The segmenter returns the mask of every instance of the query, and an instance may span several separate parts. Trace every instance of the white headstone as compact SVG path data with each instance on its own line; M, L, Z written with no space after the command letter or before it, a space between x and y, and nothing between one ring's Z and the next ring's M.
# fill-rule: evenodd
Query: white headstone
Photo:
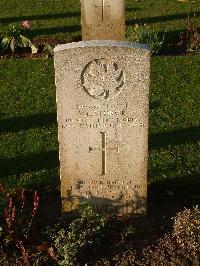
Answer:
M82 27L82 40L125 40L125 9L124 0L81 0L81 13L82 23L81 21Z
M76 210L81 202L89 202L106 211L122 214L133 213L145 213L146 207L147 180L148 126L148 96L149 90L150 56L148 48L143 45L136 45L125 42L103 41L89 41L56 46L55 51L55 73L57 92L57 105L61 182L61 186L63 205L63 211L68 212Z

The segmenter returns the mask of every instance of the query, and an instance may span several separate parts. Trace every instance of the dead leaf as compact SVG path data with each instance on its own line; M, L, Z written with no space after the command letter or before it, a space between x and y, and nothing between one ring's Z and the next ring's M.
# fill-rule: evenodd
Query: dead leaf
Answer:
M54 247L52 247L48 248L48 251L47 251L51 258L56 261L58 260L53 248Z

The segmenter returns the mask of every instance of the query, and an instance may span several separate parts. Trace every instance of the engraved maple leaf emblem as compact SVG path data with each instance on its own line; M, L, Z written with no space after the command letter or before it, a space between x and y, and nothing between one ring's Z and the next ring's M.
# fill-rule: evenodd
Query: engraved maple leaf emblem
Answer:
M91 96L95 98L99 98L106 99L113 98L119 94L123 88L125 80L123 70L119 68L119 66L114 62L109 61L105 59L98 59L91 62L87 65L83 71L82 76L82 84L85 91Z

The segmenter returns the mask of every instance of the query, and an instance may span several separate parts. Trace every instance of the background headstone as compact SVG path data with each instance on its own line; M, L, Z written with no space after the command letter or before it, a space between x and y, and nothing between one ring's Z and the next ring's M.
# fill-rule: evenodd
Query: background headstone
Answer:
M125 42L103 41L89 41L56 46L55 51L55 73L57 92L57 106L61 181L61 186L63 206L63 211L69 212L76 209L81 202L88 202L113 213L144 213L146 209L147 175L148 102L150 63L149 49L143 45L135 45Z
M81 19L82 29L82 40L125 40L125 9L124 0L81 0L81 15L82 21Z

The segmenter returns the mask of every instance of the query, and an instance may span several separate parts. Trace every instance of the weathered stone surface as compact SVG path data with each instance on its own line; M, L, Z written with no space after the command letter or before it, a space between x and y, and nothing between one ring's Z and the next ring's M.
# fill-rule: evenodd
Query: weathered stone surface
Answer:
M144 213L146 209L147 177L147 161L148 111L148 102L150 59L148 48L142 45L134 45L130 43L109 41L89 41L56 46L55 51L55 73L57 92L57 105L61 182L61 186L63 205L63 211L70 212L76 209L81 202L89 202L113 213Z
M82 35L82 40L125 40L125 9L124 0L81 0Z

